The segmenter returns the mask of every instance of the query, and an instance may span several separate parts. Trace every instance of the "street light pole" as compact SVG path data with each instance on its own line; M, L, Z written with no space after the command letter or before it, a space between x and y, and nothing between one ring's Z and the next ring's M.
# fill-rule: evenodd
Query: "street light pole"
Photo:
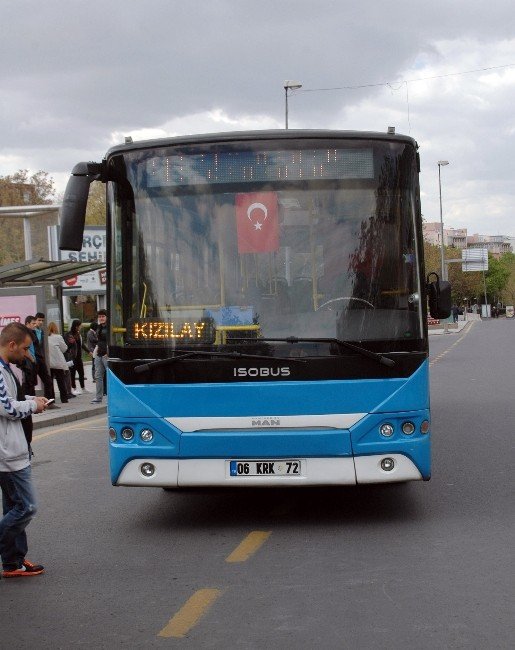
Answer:
M442 208L441 176L441 167L449 164L449 162L445 160L440 160L438 163L439 196L440 212L441 244L441 279L444 280L446 279L445 266L444 257L445 259L444 238L443 215Z
M284 82L285 96L285 129L288 129L288 90L296 90L302 87L301 83L294 81L288 80Z

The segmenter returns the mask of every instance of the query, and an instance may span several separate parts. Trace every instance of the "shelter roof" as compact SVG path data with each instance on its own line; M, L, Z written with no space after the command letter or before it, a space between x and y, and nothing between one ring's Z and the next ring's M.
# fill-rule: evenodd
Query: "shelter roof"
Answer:
M33 259L2 266L0 268L0 286L7 287L42 285L59 285L61 282L73 277L79 275L100 269L105 267L105 262L93 261L95 262L61 261L38 259Z

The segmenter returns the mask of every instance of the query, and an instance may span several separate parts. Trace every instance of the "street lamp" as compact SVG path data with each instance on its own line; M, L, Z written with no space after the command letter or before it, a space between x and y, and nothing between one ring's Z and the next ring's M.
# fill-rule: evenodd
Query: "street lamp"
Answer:
M438 169L439 191L440 213L441 237L441 279L444 280L446 279L445 270L444 255L445 257L444 248L444 230L443 225L442 204L441 181L441 167L449 164L449 162L445 160L439 160L438 163Z
M296 81L288 80L284 82L285 96L285 128L288 129L288 90L297 90L301 88L302 84Z

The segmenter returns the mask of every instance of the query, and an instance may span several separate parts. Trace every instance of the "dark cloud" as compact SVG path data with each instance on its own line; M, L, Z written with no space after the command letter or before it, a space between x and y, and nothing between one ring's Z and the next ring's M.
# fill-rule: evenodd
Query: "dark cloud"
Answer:
M85 3L67 0L1 2L0 23L3 32L0 44L0 174L10 172L6 165L34 166L61 174L82 158L99 158L110 144L111 134L178 123L194 132L199 122L189 117L219 109L234 122L246 116L267 116L279 127L284 121L284 79L299 79L305 88L291 97L291 120L300 127L385 129L397 117L405 132L407 124L401 91L380 88L326 92L304 92L310 89L391 82L430 68L480 67L486 63L466 54L470 44L487 44L494 53L498 44L513 38L515 19L512 2L497 0L494 7L482 1L386 2L379 0L295 0L223 0L179 2L175 0L91 0ZM512 97L511 89L497 96L495 107L483 108L479 99L459 102L459 111L453 115L445 98L437 102L433 93L426 104L410 85L413 96L413 127L429 142L429 123L438 132L431 134L432 146L441 139L444 148L454 128L466 127L466 141L472 141L474 132L492 140L492 132L482 124L482 115L505 124ZM494 138L495 145L473 166L467 148L455 156L471 167L471 176L491 175L503 143ZM439 41L462 41L462 49L442 51ZM515 63L515 49L504 48L513 61L494 57L497 63ZM430 150L429 155L449 155Z

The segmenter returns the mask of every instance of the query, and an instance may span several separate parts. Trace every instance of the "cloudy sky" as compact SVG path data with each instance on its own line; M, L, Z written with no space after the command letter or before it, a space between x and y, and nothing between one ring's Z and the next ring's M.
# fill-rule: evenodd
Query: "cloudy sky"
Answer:
M466 228L472 233L515 235L515 13L512 0L415 0L390 2L386 0L182 0L0 0L0 175L10 174L21 168L49 171L61 193L73 164L83 160L100 160L108 148L130 134L135 139L221 131L284 127L284 80L298 80L304 87L289 97L289 128L326 128L385 131L389 125L419 141L422 166L421 181L423 214L428 221L439 221L438 159L451 162L441 170L445 227Z

